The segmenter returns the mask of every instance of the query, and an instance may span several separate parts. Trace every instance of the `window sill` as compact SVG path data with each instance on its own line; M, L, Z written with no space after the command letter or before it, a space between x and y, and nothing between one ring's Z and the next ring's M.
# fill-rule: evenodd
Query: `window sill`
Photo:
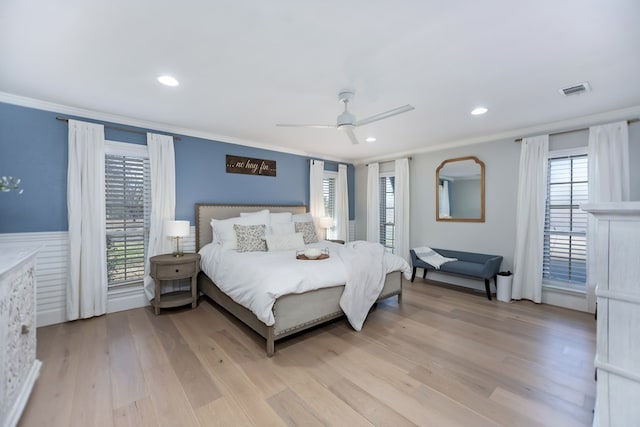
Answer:
M543 283L543 290L559 293L576 296L580 296L584 297L586 294L586 287L579 287L568 285L556 283Z

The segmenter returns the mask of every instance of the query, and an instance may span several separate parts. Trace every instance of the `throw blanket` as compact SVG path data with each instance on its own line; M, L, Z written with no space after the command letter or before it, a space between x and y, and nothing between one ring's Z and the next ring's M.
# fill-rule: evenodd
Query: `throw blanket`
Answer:
M428 247L418 247L413 249L419 259L431 265L436 269L440 269L441 265L447 262L453 261L457 261L457 258L448 258L441 255L436 252L432 249Z
M340 306L346 315L350 324L356 331L360 331L370 309L379 296L383 288L386 275L384 257L384 247L380 244L363 241L347 242L341 255L344 262L347 275L345 287L340 300Z

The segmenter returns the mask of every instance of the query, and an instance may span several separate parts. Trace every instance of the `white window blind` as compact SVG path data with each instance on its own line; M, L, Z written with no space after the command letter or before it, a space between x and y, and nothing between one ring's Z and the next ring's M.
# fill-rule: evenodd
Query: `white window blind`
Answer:
M558 282L573 285L584 286L586 281L586 243L587 213L581 210L579 206L588 202L588 162L587 155L579 155L550 158L548 162L547 193L545 223L543 274L546 283Z
M132 156L107 154L105 158L105 189L108 288L113 289L117 287L134 286L142 286L144 275L144 262L148 243L149 217L151 205L150 188L150 172L148 158L144 158Z
M325 214L327 216L333 218L335 224L335 207L336 185L336 177L334 173L329 176L328 177L326 172L323 181L323 195ZM335 232L335 225L333 227L327 230L327 238L332 239L336 239Z
M384 246L386 251L391 252L393 251L395 243L395 194L394 190L395 178L392 176L381 176L379 188L380 190L380 243Z

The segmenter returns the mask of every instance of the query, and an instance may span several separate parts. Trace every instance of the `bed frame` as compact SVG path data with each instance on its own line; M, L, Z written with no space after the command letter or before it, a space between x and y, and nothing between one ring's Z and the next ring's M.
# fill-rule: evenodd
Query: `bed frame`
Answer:
M320 289L299 294L288 294L277 299L273 307L275 325L267 326L254 315L250 310L235 302L217 287L213 281L201 271L198 276L198 288L215 302L266 339L266 353L270 358L275 352L275 341L344 315L339 304L344 285ZM304 213L308 211L305 205L245 205L213 204L197 203L195 207L196 229L196 251L212 241L212 230L210 224L211 219L225 219L239 216L240 212L251 212L268 209L272 212L281 212ZM390 272L386 277L384 286L378 301L397 295L400 303L402 291L402 283L401 272Z

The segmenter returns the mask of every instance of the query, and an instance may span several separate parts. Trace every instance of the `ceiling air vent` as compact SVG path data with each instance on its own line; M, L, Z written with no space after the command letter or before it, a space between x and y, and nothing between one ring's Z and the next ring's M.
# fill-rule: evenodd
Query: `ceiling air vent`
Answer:
M563 88L559 90L560 93L566 96L574 95L579 94L586 92L590 90L590 86L588 82L583 82L572 86Z

